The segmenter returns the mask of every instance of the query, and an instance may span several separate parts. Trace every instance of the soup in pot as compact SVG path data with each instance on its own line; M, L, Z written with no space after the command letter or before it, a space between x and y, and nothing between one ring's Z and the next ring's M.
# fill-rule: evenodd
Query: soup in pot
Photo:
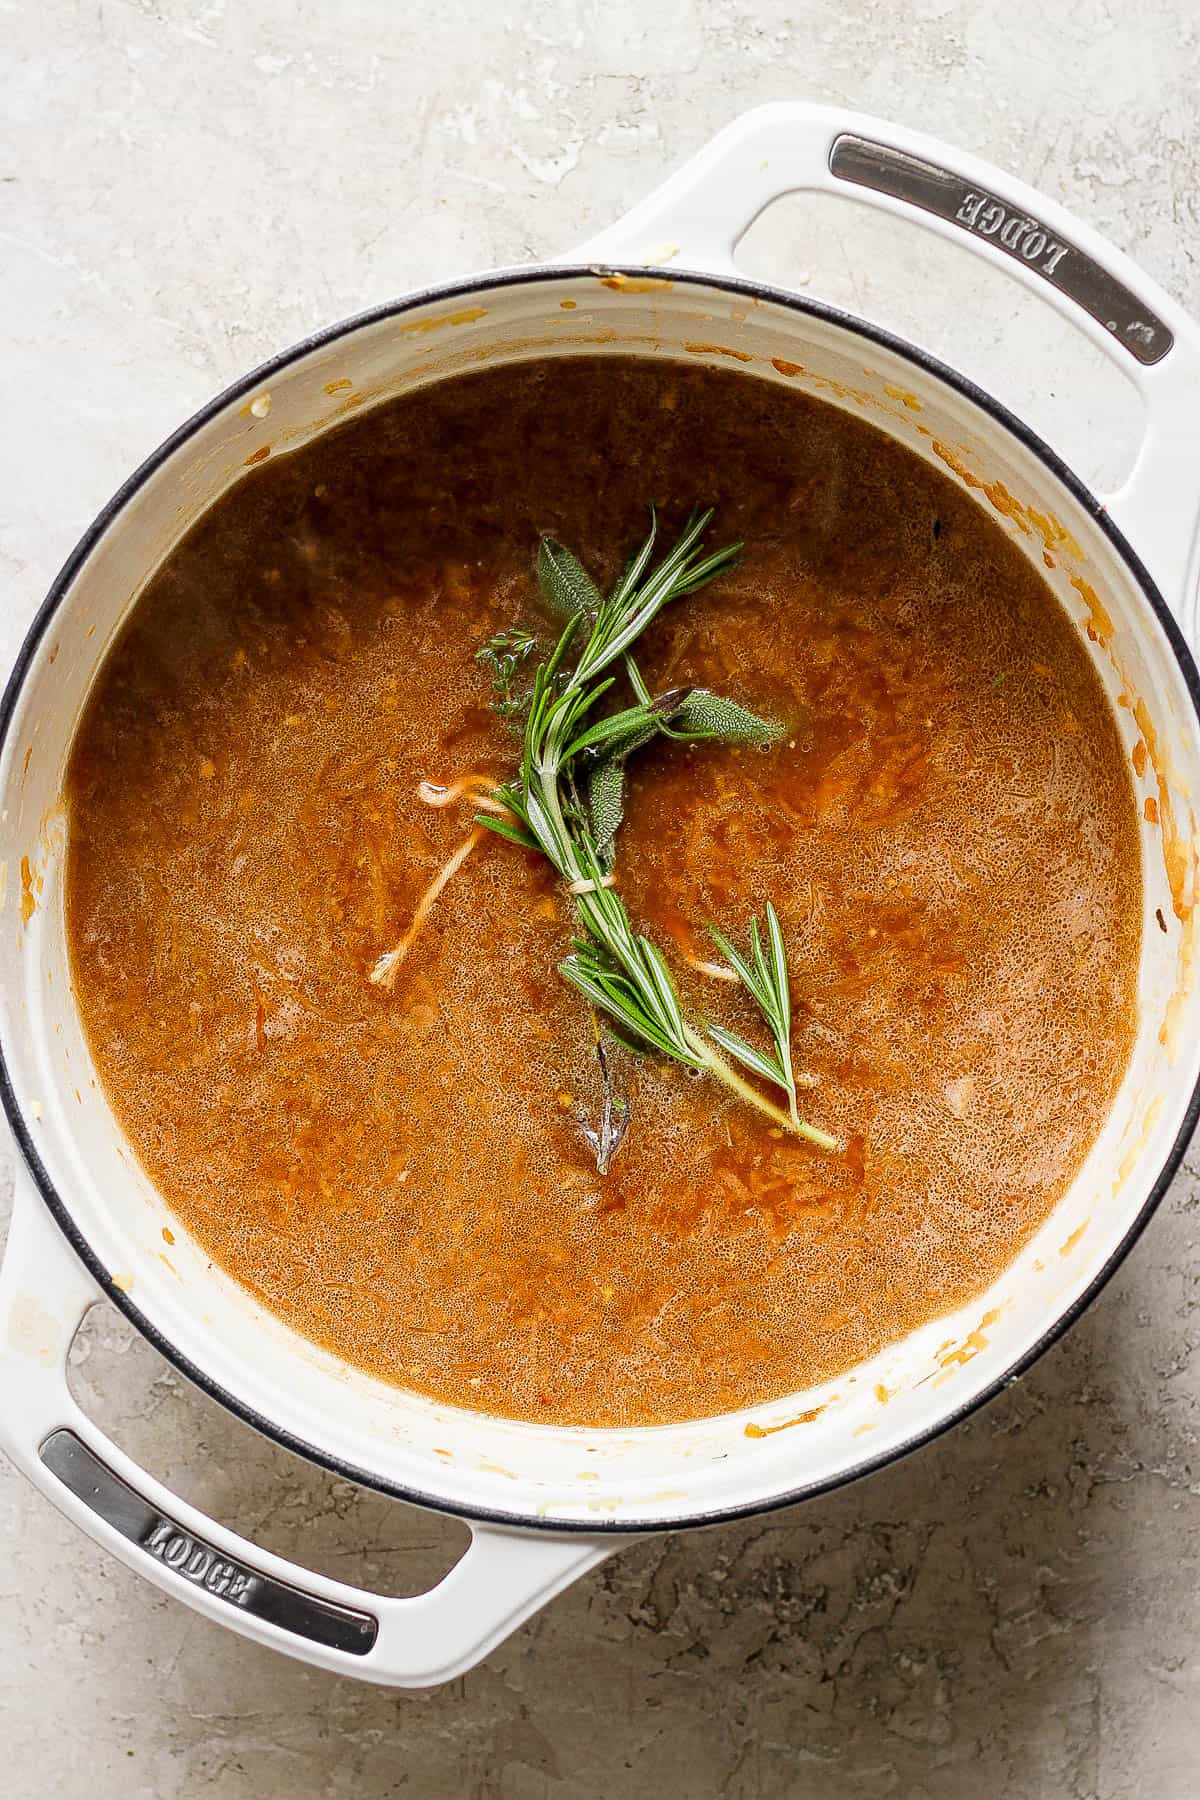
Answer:
M1132 1047L1142 910L1134 795L1114 718L1078 630L1032 565L959 487L860 419L774 382L665 361L583 358L525 363L434 384L256 466L191 529L146 587L102 669L75 741L69 771L68 925L75 986L99 1077L139 1159L181 1223L265 1305L354 1365L445 1402L529 1420L599 1426L657 1424L772 1400L832 1376L987 1287L1056 1205L1105 1121ZM588 721L651 701L679 735L654 730L621 764L623 817L596 880L566 882L501 792L518 779L533 681L565 627L537 580L540 543L553 539L611 596L656 507L656 558L671 550L694 504L713 510L705 548L742 541L740 557L653 616ZM764 1059L790 1052L798 1111L818 1142L793 1129L787 1084L722 1050L738 1085L652 1047L558 973L591 900L608 894L661 957L681 1017L707 1047L735 1038ZM790 1016L780 1034L708 929L746 956L756 916L772 981L766 903L777 916ZM707 738L680 729L697 689L764 724ZM549 693L560 692L596 621L586 608ZM589 829L575 777L561 789L569 830ZM577 769L594 769L603 744L578 751Z

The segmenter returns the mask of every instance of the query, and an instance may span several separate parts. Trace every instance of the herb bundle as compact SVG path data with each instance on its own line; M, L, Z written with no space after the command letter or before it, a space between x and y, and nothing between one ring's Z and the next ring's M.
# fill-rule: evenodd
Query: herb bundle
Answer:
M778 917L768 903L766 950L756 920L751 922L749 955L745 958L713 927L714 940L768 1025L774 1049L768 1054L718 1024L701 1027L684 1016L667 963L652 941L636 932L614 882L615 840L622 816L627 757L660 735L683 740L764 743L779 735L778 727L704 688L675 689L652 698L632 655L637 640L667 604L704 586L738 559L740 543L706 554L702 543L712 512L693 513L673 550L652 565L658 527L652 510L651 529L610 594L604 596L575 556L551 539L542 539L538 559L538 583L549 608L564 621L552 654L535 669L531 691L518 698L513 685L532 647L528 633L501 632L478 656L493 672L498 708L509 717L526 709L519 772L493 795L510 816L478 815L476 824L548 857L574 899L578 929L559 973L585 996L618 1037L635 1050L659 1052L684 1066L713 1076L786 1129L826 1149L840 1149L839 1140L800 1118L790 1046L790 998L786 954ZM628 1120L627 1106L614 1121L603 1047L597 1036L607 1095L602 1133L589 1133L602 1172ZM619 664L632 690L633 703L601 714L598 708L615 686ZM734 1063L783 1090L786 1111L742 1077Z

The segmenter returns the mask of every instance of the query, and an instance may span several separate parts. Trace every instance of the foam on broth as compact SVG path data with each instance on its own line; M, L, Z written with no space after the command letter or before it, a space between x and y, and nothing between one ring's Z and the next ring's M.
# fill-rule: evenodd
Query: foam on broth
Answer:
M305 1333L376 1373L458 1404L531 1419L596 1425L664 1422L772 1399L828 1377L990 1284L1066 1189L1106 1116L1132 1046L1141 898L1136 808L1115 725L1076 629L1033 569L958 488L872 428L819 402L732 372L582 357L489 372L429 388L256 469L196 526L149 586L99 679L70 762L68 920L78 1000L107 1092L152 1180L217 1260ZM792 959L796 1065L816 1078L804 1109L850 1145L836 1157L783 1137L709 1080L617 1053L634 1123L609 1176L598 1178L578 1121L600 1101L588 1015L554 972L568 934L569 904L536 857L489 838L450 883L390 996L367 979L470 824L470 807L425 808L418 783L512 769L516 740L494 715L475 649L502 624L540 624L532 572L538 534L552 531L609 580L644 531L651 498L672 532L694 501L717 506L714 541L747 540L740 568L661 617L639 657L653 688L705 683L787 723L771 750L658 744L635 764L617 871L631 914L665 949L693 1012L756 1033L736 991L695 971L710 918L735 937L772 897Z

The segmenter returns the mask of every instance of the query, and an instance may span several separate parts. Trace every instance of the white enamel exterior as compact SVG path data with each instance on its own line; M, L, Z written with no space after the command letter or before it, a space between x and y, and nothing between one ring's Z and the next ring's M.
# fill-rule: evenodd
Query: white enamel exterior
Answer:
M348 328L246 384L181 437L87 547L24 670L0 767L0 1029L16 1106L40 1168L130 1314L239 1408L317 1459L475 1519L465 1559L429 1596L385 1600L313 1575L245 1543L162 1489L79 1413L65 1386L65 1357L80 1318L102 1290L67 1243L24 1170L0 1286L0 1443L50 1498L123 1561L222 1623L310 1661L374 1680L417 1687L461 1673L562 1586L636 1534L771 1505L841 1480L939 1429L1022 1364L1090 1288L1133 1230L1184 1128L1200 1069L1200 997L1191 987L1192 938L1173 912L1159 830L1143 826L1146 899L1137 1048L1111 1118L1069 1194L994 1288L828 1385L744 1413L638 1432L541 1427L457 1411L376 1381L299 1337L215 1268L141 1172L98 1087L71 993L61 901L66 829L59 803L71 735L101 660L151 571L264 444L278 455L363 406L455 373L515 358L588 352L700 359L814 393L869 420L946 474L932 444L948 445L960 466L1064 526L1081 554L1057 544L1053 572L1043 567L1041 536L999 519L1084 630L1088 614L1071 577L1090 582L1116 626L1108 647L1088 646L1105 687L1146 703L1180 831L1179 862L1189 899L1196 875L1195 797L1200 791L1200 733L1180 654L1133 571L1085 505L1017 435L912 355L779 300L679 276L682 267L728 277L736 240L768 201L797 187L835 189L827 154L838 131L854 130L977 180L1071 239L1140 295L1172 327L1177 345L1161 365L1144 370L1049 288L980 241L921 214L921 221L1034 285L1117 359L1144 398L1148 433L1131 482L1109 505L1190 632L1200 479L1185 422L1200 401L1200 335L1177 306L1083 224L993 169L879 122L798 105L766 108L739 121L635 213L576 256L577 268L487 277ZM379 1642L366 1658L319 1648L241 1613L128 1544L64 1489L38 1459L38 1445L66 1424L155 1506L228 1555L380 1618ZM588 265L669 260L663 282L606 286ZM36 877L36 911L22 921L22 857ZM746 1426L774 1427L820 1407L812 1421L750 1438ZM1116 713L1129 750L1140 734L1126 706ZM246 401L269 390L270 414L259 420ZM772 359L803 367L802 376L780 374ZM163 1225L175 1235L165 1262Z

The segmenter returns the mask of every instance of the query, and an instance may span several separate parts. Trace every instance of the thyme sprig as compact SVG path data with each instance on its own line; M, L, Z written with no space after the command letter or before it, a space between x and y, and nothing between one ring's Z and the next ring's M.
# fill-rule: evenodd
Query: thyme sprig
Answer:
M700 1028L684 1016L669 968L655 944L635 930L612 876L626 757L660 733L684 740L769 741L778 729L725 698L694 687L652 698L631 655L635 642L668 604L704 586L738 560L740 542L706 554L702 543L712 512L693 513L673 550L652 565L658 527L653 512L649 533L609 595L604 596L575 556L550 538L540 544L537 577L546 601L565 621L552 652L536 669L528 700L519 773L494 794L512 817L478 815L477 824L547 856L575 899L578 929L559 971L633 1048L656 1051L691 1069L710 1074L789 1131L831 1150L840 1142L799 1117L790 1051L790 996L782 935L774 909L768 906L769 962L753 923L749 962L718 934L717 941L762 1014L773 1037L773 1057L719 1026ZM633 704L599 715L596 710L615 685L617 664L623 665L635 693ZM784 1089L789 1103L785 1112L741 1076L722 1050L748 1070ZM582 647L570 668L567 656L586 626ZM511 673L505 668L504 704L513 701Z
M522 666L537 646L537 638L519 626L497 633L476 654L476 659L491 671L493 678L493 708L501 717L510 717L521 712L526 702L514 692L514 685Z

